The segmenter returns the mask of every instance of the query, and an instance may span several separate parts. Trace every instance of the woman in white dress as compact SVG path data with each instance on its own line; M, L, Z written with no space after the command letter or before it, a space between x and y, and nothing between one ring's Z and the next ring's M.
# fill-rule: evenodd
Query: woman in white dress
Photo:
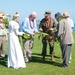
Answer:
M8 44L8 59L7 66L10 67L14 67L12 68L17 69L21 67L21 68L25 68L26 66L23 55L21 47L19 42L18 35L22 35L25 33L23 32L19 32L19 26L18 22L17 22L19 18L19 14L17 13L13 16L14 18L14 20L10 21L9 24L9 31Z

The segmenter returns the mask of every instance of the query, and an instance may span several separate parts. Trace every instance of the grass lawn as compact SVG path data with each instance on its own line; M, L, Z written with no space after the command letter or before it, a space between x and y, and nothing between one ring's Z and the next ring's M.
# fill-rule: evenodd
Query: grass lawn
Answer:
M61 65L61 61L62 62L60 58L61 58L61 52L59 44L55 43L55 49L54 47L55 53L55 60L53 61L50 60L49 51L47 46L47 52L46 61L44 63L40 60L42 59L41 52L42 47L41 38L39 41L36 34L34 41L34 45L32 57L32 62L28 63L26 63L26 66L28 67L24 68L15 69L11 68L7 68L6 64L7 60L8 59L4 60L0 60L0 75L75 75L75 44L73 44L72 49L72 58L71 63L70 63L68 68L62 68L58 66ZM74 35L74 40L75 38L75 32L73 33ZM7 56L7 52L6 50L6 54Z

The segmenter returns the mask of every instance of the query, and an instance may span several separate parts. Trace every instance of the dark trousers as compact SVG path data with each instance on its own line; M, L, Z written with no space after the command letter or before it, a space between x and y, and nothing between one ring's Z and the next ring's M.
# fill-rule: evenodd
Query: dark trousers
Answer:
M42 41L43 46L42 49L42 56L44 56L45 58L47 51L47 42L49 44L50 56L54 55L54 40L48 41L45 36L44 38L43 36Z
M64 66L68 66L69 62L70 55L71 51L71 48L72 44L65 44L63 45L62 54L63 61L62 64Z

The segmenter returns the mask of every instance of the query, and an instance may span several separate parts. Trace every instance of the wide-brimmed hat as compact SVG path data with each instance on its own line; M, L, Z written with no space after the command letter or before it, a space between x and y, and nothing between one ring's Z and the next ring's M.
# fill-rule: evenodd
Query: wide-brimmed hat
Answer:
M47 16L51 14L51 12L49 11L45 11L45 14L43 15Z
M63 17L69 17L70 16L68 12L64 12L63 15Z

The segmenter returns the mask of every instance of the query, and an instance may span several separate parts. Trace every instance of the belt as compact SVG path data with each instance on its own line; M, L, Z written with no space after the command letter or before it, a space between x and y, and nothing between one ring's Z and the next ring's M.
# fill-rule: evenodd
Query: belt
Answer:
M4 37L6 35L0 35L0 37Z

